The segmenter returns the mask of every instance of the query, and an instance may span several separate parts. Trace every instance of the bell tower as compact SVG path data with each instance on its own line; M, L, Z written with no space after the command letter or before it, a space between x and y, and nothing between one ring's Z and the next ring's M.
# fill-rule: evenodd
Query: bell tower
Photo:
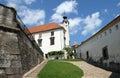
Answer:
M69 26L69 22L66 15L63 16L62 26L64 27L65 31L64 35L65 47L69 47L70 45L70 39Z

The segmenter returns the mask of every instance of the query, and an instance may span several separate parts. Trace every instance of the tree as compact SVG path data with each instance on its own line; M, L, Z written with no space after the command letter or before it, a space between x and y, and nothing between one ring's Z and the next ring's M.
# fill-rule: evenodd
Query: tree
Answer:
M70 57L71 59L74 54L71 48L69 47L65 47L64 50L66 50L68 56L68 60Z

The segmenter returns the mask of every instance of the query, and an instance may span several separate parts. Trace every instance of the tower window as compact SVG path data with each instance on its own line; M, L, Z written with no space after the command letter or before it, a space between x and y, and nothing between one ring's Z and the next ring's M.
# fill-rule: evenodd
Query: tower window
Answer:
M64 37L64 45L66 45L66 37Z
M109 58L108 53L108 49L106 45L102 50L103 58L105 60Z
M54 41L55 37L50 37L50 45L54 45L56 43Z
M54 36L54 31L52 31L51 34L51 36Z

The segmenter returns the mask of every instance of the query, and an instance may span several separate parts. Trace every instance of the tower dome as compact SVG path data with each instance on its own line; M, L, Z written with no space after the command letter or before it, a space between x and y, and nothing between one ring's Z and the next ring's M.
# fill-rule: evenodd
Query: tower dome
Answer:
M69 20L68 22L67 15L66 17L64 14L62 23L66 23L67 24L68 23L69 25Z

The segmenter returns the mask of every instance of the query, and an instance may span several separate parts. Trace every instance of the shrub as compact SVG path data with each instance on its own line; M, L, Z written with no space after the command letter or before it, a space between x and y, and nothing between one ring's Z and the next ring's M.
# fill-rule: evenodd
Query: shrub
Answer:
M65 53L62 51L50 51L52 52L48 52L49 57L50 56L57 55L63 55Z

